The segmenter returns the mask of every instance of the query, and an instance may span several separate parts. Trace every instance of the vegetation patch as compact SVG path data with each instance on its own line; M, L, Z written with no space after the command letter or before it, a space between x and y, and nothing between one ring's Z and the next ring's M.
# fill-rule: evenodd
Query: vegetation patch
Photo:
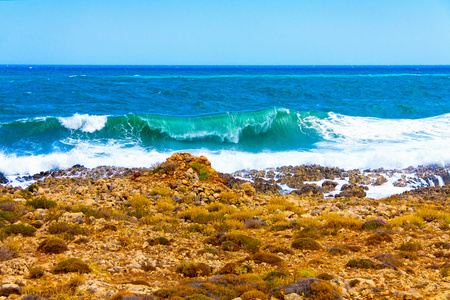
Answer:
M177 272L184 275L186 277L188 277L209 276L212 272L212 271L211 267L203 263L186 262L178 266L176 269Z
M414 252L421 250L422 250L422 246L421 243L417 242L407 242L400 244L397 249L401 251Z
M89 266L83 261L77 258L70 258L65 260L61 261L55 265L56 266L52 269L52 273L56 274L63 273L69 273L73 272L80 273L87 273L91 272L91 270Z
M292 242L291 247L295 249L304 250L321 250L322 248L322 246L316 241L310 238L297 238Z
M50 209L57 206L57 202L52 200L49 200L43 197L38 197L40 198L35 198L31 200L27 200L25 204L25 205L30 206L31 206L36 209Z
M37 229L33 227L28 225L22 224L11 224L13 225L8 225L1 229L1 237L3 237L4 238L8 236L21 234L23 236L29 236L27 237L34 236L36 230Z
M59 254L64 252L68 250L67 243L63 240L58 238L50 237L52 238L47 238L40 243L37 249L38 251L49 254Z

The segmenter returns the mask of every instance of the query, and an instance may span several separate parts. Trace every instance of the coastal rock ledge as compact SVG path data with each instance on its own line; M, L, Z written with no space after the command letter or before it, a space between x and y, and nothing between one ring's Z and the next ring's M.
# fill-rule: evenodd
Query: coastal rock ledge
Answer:
M101 167L90 169L80 166L36 176L37 181L27 188L4 186L0 187L0 299L229 299L450 299L450 212L448 206L450 186L446 184L420 188L381 199L366 198L365 184L372 181L383 187L381 176L365 177L360 173L315 166L287 167L284 179L278 182L275 172L250 171L248 181L229 174L221 174L214 170L206 157L176 152L161 164L150 168L123 168ZM338 179L344 177L351 178L348 186L338 185ZM307 186L310 179L321 183L320 187ZM336 197L327 197L323 194L335 190ZM281 190L288 183L292 191Z

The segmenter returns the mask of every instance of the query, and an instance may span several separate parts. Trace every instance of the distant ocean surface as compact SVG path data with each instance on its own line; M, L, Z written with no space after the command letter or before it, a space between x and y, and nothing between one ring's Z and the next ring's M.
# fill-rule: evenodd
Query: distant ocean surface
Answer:
M218 171L228 172L244 169L258 169L288 165L317 164L348 169L385 168L391 169L422 165L446 165L450 163L450 67L408 66L404 67L137 67L0 66L0 171L9 176L32 174L42 171L66 168L79 164L89 167L101 166L148 167L164 160L173 152L189 151L193 154L207 156Z

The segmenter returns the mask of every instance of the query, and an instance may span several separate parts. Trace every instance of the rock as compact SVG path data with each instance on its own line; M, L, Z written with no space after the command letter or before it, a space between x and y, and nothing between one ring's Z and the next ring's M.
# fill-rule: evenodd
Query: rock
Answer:
M432 298L429 299L434 300L450 300L450 291L445 291L447 292L443 292L439 294Z
M366 189L362 186L360 186L353 184L344 184L341 189L341 193L338 194L334 197L352 197L363 198L366 196L366 192L363 190Z
M284 296L284 300L303 300L305 299L301 296L295 293L292 293L288 294Z
M256 190L257 191L263 193L271 192L274 193L282 189L275 181L276 180L270 179L272 180L267 181L261 178L256 178L254 181L253 185Z
M312 196L318 196L323 198L323 191L322 187L320 187L314 184L304 184L298 189L292 192L298 195L302 195L304 194Z
M324 192L329 192L334 191L338 183L334 181L327 180L322 183L322 188Z
M268 226L268 225L265 221L260 218L255 216L255 217L248 219L244 220L244 226L247 228L258 228L262 226Z
M7 178L5 177L3 173L0 172L0 184L7 184L9 182Z
M71 223L84 224L85 222L85 216L82 212L76 213L72 213L66 212L61 216L59 220L65 222Z
M242 183L240 187L244 192L247 196L253 196L256 192L255 188L254 188L250 182L244 182L246 183Z
M8 297L9 295L16 294L20 295L22 288L19 286L15 284L11 283L4 283L0 288L0 296L3 296Z
M393 293L394 296L398 296L402 297L402 299L412 300L419 299L424 299L424 297L416 290L412 288L405 292L395 291Z

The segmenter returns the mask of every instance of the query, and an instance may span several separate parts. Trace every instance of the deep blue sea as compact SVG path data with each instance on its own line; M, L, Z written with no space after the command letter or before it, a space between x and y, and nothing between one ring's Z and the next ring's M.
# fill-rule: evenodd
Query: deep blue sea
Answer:
M54 169L66 168L76 164L92 167L103 165L133 167L149 167L164 160L173 152L184 151L206 155L218 171L229 172L244 169L258 169L287 165L316 164L346 168L399 168L429 164L445 165L450 163L450 67L409 66L405 67L242 67L184 67L18 66L0 66L0 171L9 176L31 174Z

